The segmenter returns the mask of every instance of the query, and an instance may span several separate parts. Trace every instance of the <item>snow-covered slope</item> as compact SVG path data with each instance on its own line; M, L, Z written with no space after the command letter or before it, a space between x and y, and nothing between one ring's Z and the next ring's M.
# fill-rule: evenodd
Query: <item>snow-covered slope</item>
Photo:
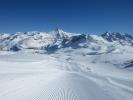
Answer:
M109 42L113 42L114 41L118 42L122 45L126 45L133 46L133 36L129 35L129 34L115 33L111 33L105 32L107 33L102 34L102 37L109 41Z
M19 32L18 33L9 35L10 34L1 34L0 37L0 50L11 51L29 50L33 50L39 52L40 50L48 52L53 52L62 48L70 47L75 49L78 48L86 48L90 49L94 51L100 51L101 53L102 49L104 52L116 52L121 50L122 53L124 51L122 50L129 47L130 49L127 50L130 50L133 45L133 36L127 34L113 33L105 33L100 36L94 35L81 34L77 34L65 32L63 30L59 29L55 29L54 31L48 32L27 32L23 33Z
M68 33L59 29L49 32L27 32L23 33L19 32L15 34L1 34L0 37L0 96L0 100L133 100L133 56L132 36L120 34L117 36L118 33L105 33L100 36L94 35L78 34Z
M132 62L131 59L133 59L133 53L129 53L119 54L121 53L113 54L100 54L90 55L88 50L84 48L74 49L69 48L65 48L60 50L55 53L49 54L45 54L17 52L11 52L13 53L8 52L3 54L3 51L1 51L0 60L0 100L132 100L133 96L133 71L131 67L126 68L122 66L130 66Z

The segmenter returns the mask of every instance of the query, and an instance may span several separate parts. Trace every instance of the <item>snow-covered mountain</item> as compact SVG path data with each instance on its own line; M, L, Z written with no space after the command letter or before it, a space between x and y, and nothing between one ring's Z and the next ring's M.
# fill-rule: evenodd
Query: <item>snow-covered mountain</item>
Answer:
M0 50L10 51L29 50L40 50L49 51L47 52L55 51L62 48L70 47L74 49L79 48L86 48L90 49L94 51L99 51L103 49L105 53L106 52L111 52L123 47L124 50L125 47L133 47L133 36L129 35L130 34L112 33L105 33L100 36L95 35L81 34L72 33L64 32L63 30L59 29L55 29L54 31L48 32L23 32L25 33L19 32L15 34L0 34Z
M133 100L133 38L131 35L118 33L105 33L100 36L96 35L82 34L71 33L65 32L61 29L57 29L50 32L19 32L15 34L0 34L0 100Z
M117 33L109 33L107 32L101 35L104 39L105 39L110 42L116 41L120 43L122 45L126 45L133 46L133 36L132 36L128 34L124 34L116 32Z

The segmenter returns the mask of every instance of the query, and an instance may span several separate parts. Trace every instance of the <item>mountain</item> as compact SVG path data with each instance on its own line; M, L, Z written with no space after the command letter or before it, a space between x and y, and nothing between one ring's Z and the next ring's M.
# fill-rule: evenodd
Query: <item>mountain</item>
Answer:
M15 34L0 34L0 100L133 100L133 55L132 36L128 34L116 33L105 33L100 36L96 35L82 34L71 33L65 32L60 29L56 29L49 32L18 32Z
M50 32L19 32L15 34L1 34L0 37L0 50L8 51L12 51L29 50L33 50L40 51L40 50L48 52L54 52L59 49L64 48L70 47L74 49L81 48L87 48L94 51L110 52L115 51L118 49L122 49L126 48L122 46L124 46L133 47L133 36L129 35L130 34L113 33L109 33L107 32L101 35L102 36L84 34L80 34L64 32L62 29L56 29Z
M120 43L122 45L128 45L133 46L133 36L132 36L128 34L123 34L116 32L117 33L113 32L115 33L109 33L107 32L101 35L104 39L105 39L110 42L116 41Z

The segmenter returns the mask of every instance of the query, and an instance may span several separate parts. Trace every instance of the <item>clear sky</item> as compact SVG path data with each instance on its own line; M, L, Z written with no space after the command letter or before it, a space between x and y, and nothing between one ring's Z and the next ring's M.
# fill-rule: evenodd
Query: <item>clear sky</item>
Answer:
M99 34L107 31L116 32L120 32L133 34L133 0L0 0L0 32L14 33L18 31L48 31L52 30L57 27L69 32L89 33L94 34L98 33Z

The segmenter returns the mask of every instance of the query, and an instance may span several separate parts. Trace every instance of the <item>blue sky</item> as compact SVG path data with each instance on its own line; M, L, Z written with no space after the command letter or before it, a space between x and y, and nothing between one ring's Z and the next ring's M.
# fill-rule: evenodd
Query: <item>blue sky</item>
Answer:
M48 31L52 30L57 27L63 29L64 31L73 32L85 33L98 34L108 31L113 32L120 32L133 34L133 0L0 0L0 32L13 33L20 31Z

